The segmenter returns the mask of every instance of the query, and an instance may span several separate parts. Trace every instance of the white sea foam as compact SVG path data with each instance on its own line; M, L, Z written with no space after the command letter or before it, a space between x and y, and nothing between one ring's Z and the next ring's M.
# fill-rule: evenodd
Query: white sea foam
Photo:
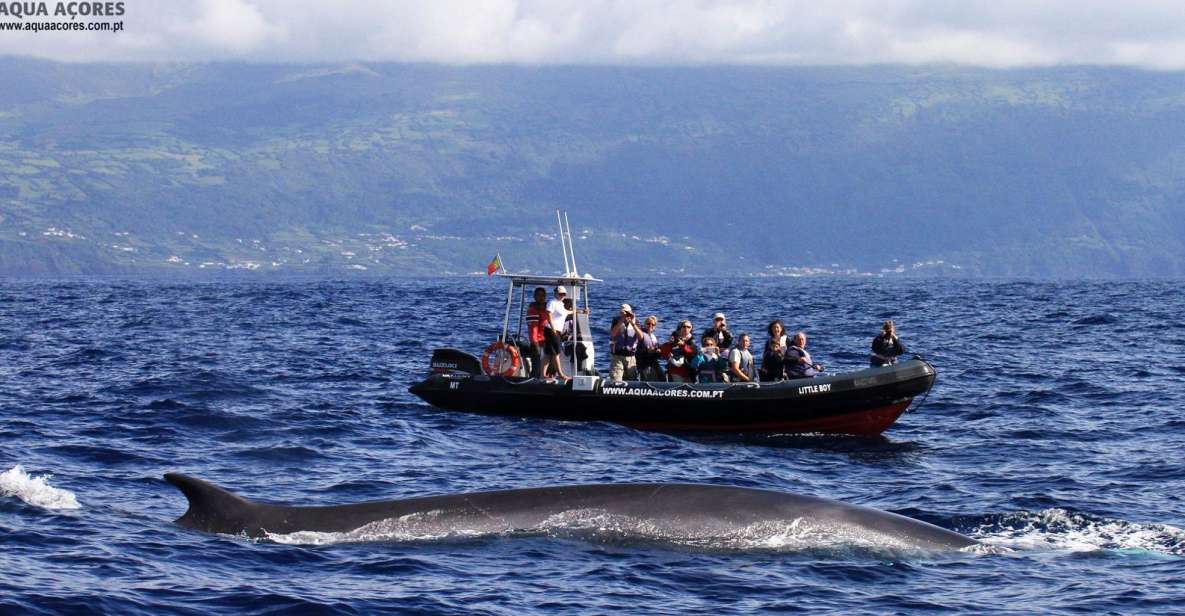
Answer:
M31 505L48 509L81 509L75 494L67 490L51 487L48 482L51 475L37 476L31 476L26 473L22 466L18 464L9 470L0 474L0 495L7 497L15 497Z
M389 519L379 520L350 531L338 532L300 531L289 533L264 533L267 539L278 543L302 545L325 545L343 543L376 542L418 542L467 538L499 534L510 530L504 525L495 524L491 526L462 529L451 529L446 522L441 520L441 511L426 511Z
M1149 552L1175 556L1185 556L1185 530L1169 525L1153 523L1140 523L1070 512L1063 509L1054 508L1035 512L1024 512L1007 515L998 520L975 529L970 535L987 545L1022 550L1044 550L1078 552L1101 551L1128 551Z

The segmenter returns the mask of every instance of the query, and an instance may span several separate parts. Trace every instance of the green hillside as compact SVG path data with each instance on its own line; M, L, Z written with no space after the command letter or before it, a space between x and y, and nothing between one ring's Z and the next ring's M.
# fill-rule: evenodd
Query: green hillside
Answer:
M556 270L554 208L568 209L580 237L579 256L595 273L802 273L899 270L903 274L1069 276L1177 276L1185 274L1185 74L1089 68L1005 71L952 68L540 68L397 65L306 66L230 64L171 65L71 65L7 58L0 68L0 275L253 272L314 275L463 273L477 271L499 250L510 268Z

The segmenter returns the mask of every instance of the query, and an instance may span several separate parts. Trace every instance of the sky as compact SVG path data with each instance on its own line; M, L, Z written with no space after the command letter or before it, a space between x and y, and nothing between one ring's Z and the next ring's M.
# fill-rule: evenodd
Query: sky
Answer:
M0 32L0 55L24 55L69 62L118 61L240 61L311 63L358 61L430 62L451 64L748 65L835 65L948 63L995 68L1093 64L1185 71L1185 6L1179 1L1028 0L814 0L810 1L648 0L319 0L123 0L124 15L116 17L79 17L75 21L123 21L124 32ZM51 18L15 18L0 11L0 21L52 21L57 0L46 1Z

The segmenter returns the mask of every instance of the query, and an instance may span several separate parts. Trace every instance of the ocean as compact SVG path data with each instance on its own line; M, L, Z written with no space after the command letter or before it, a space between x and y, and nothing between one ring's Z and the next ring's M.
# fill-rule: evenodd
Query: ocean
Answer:
M619 426L469 415L430 408L406 391L426 372L432 348L449 345L479 354L500 329L505 286L485 277L365 281L177 282L92 279L0 283L0 613L477 613L998 613L1181 613L1185 608L1185 301L1179 281L1060 281L873 278L633 278L593 286L593 326L605 328L618 303L629 302L640 316L656 314L665 333L684 317L702 329L715 311L727 312L733 331L750 331L759 346L770 318L808 332L814 359L839 372L863 368L882 319L893 318L906 345L935 364L939 378L927 399L878 438L785 434L746 438L648 433ZM167 471L196 475L256 499L312 505L509 488L604 482L697 482L762 488L827 497L908 515L975 537L987 547L948 553L913 552L780 528L706 541L656 535L642 527L582 525L500 535L281 535L259 540L190 531L172 523L187 508L184 497L160 477Z

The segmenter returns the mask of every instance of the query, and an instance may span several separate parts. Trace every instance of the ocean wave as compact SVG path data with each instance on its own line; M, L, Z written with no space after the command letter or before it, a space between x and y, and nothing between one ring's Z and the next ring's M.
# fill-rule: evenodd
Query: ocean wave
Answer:
M48 482L52 475L31 476L18 464L4 473L0 473L0 495L8 497L15 497L31 505L47 509L81 509L74 493L67 490L51 487Z
M1141 552L1185 557L1185 530L1165 524L1132 522L1055 508L1034 512L1021 512L990 516L967 534L987 545L1022 550L1040 550L1081 552L1110 551L1126 553Z
M1078 326L1109 325L1121 322L1116 316L1108 313L1103 314L1091 315L1077 319L1071 322L1071 325Z
M250 398L268 394L266 389L255 386L249 378L243 375L214 370L196 369L185 369L138 380L129 384L122 383L104 388L105 392L158 399L163 397L175 400L213 400Z

